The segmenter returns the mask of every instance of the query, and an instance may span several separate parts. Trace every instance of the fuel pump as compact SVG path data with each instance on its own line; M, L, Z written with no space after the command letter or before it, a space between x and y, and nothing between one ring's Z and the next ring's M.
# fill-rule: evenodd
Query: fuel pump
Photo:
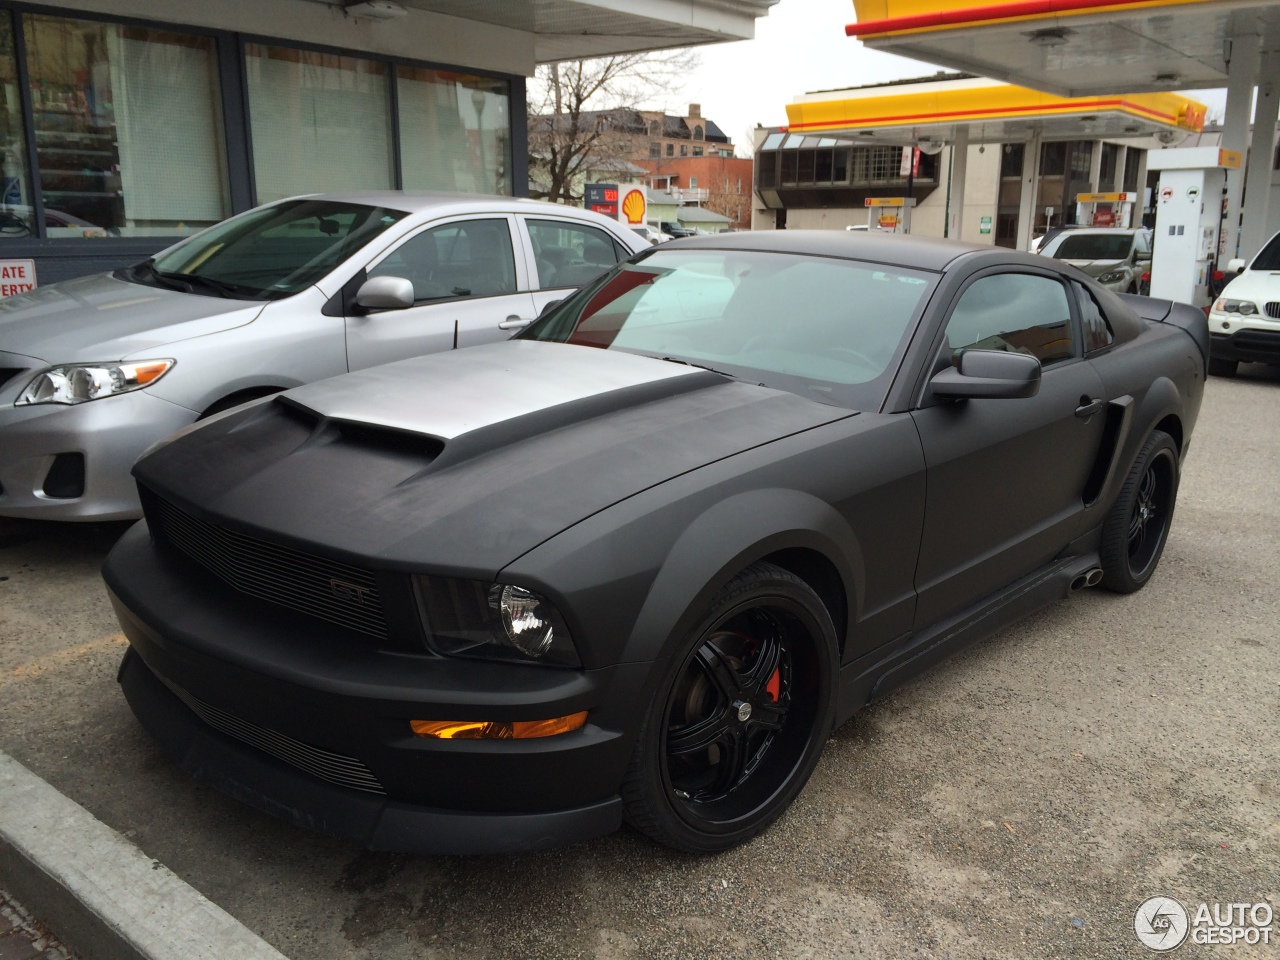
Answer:
M1160 171L1153 243L1150 296L1204 306L1212 301L1211 283L1217 249L1226 170L1240 168L1241 154L1211 146L1151 151L1148 155L1148 169Z
M864 202L868 212L868 230L902 234L910 234L911 211L917 203L914 197L875 197L866 198Z
M1108 227L1127 228L1131 226L1132 211L1138 198L1137 192L1121 192L1119 193L1078 193L1076 199L1076 223L1098 227Z

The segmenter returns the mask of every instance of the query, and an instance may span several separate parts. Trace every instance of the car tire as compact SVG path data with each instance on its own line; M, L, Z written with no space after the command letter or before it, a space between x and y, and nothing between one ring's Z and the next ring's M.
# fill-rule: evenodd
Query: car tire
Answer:
M798 576L763 561L743 570L717 592L705 614L673 655L645 715L621 792L627 820L638 830L670 847L693 854L729 850L764 830L786 809L812 774L833 724L838 657L836 635L830 614L814 590Z
M1208 373L1213 376L1222 377L1232 377L1236 375L1238 368L1238 361L1218 358L1210 358L1208 365Z
M222 398L212 404L198 416L196 420L203 420L248 402L280 392L280 388L256 388L238 392Z
M1139 293L1138 283L1132 281L1126 291L1127 294L1134 295Z
M1152 432L1142 447L1116 500L1103 524L1100 557L1103 572L1102 585L1117 593L1133 593L1145 586L1157 567L1168 536L1176 500L1179 478L1178 447L1169 435L1159 430Z

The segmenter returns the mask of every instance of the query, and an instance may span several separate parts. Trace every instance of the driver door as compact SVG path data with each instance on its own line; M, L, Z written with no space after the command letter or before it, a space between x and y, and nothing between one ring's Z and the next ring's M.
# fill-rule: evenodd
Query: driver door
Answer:
M1038 395L1024 399L979 399L925 402L913 414L925 453L927 486L926 513L916 577L918 596L916 625L919 629L958 611L1049 562L1097 521L1086 513L1082 495L1103 438L1105 397L1103 382L1083 354L1077 311L1061 277L1048 273L1000 270L980 275L963 289L950 310L939 362L951 361L966 349L994 349L1030 353L1042 362L1042 379Z
M414 233L368 267L367 277L394 276L412 281L415 301L412 307L370 311L346 317L348 369L354 370L409 357L508 339L514 331L534 317L534 306L523 255L516 257L512 217L504 215L465 218L438 223Z

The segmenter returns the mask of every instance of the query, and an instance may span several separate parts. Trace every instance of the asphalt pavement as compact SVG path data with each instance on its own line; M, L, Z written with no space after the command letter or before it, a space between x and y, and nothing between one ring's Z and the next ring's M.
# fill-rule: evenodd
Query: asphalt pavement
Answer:
M816 774L789 813L761 838L723 856L696 858L672 853L629 831L576 847L521 857L425 858L363 852L352 845L302 832L206 789L176 772L136 723L117 688L114 675L124 647L96 571L122 525L0 524L0 748L112 827L294 960L438 958L965 958L1152 957L1134 936L1134 910L1153 894L1171 895L1190 907L1206 902L1280 901L1280 374L1246 366L1237 380L1212 379L1185 469L1174 526L1160 569L1146 589L1128 598L1087 590L979 644L864 711L833 734ZM1182 946L1178 955L1238 959L1280 956L1275 941L1268 945Z

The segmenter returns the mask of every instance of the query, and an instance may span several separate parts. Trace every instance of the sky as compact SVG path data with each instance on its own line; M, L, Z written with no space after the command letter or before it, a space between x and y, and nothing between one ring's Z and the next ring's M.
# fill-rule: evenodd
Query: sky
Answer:
M689 74L682 101L665 104L671 113L682 113L686 103L701 103L703 115L716 123L737 144L750 143L748 131L757 125L772 126L786 124L785 106L797 95L812 91L842 88L934 74L940 67L869 49L844 33L844 26L855 19L852 0L781 0L765 18L757 19L755 40L700 47L701 65ZM1221 115L1225 99L1224 91L1187 91L1210 106L1210 117Z

